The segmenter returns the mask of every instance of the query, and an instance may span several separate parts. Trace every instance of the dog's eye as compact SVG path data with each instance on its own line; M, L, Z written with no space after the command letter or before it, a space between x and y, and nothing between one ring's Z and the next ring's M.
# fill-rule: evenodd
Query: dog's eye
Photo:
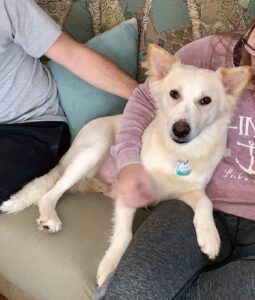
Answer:
M169 93L172 98L176 100L179 99L180 96L178 91L176 90L171 90L170 93Z
M202 105L207 105L211 102L211 98L206 96L207 97L204 97L198 102Z

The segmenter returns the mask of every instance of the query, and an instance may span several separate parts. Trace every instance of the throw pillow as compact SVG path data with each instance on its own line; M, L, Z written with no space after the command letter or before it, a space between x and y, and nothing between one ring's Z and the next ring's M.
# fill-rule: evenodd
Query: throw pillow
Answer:
M56 81L59 93L60 101L68 119L72 138L74 138L78 132L86 123L95 118L122 113L126 103L125 100L111 94L98 89L83 81L63 67L51 60L48 65ZM135 19L132 19L121 24L106 32L91 39L86 45L86 46L91 48L106 56L121 67L132 76L135 78L137 70L137 60L138 36L137 23Z
M178 50L183 46L193 40L192 27L186 0L112 0L88 0L89 4L89 9L91 13L94 33L97 34L111 28L125 19L135 17L138 21L138 25L140 35L138 79L141 83L145 80L144 71L140 66L146 55L146 50L149 43L156 43L174 54Z
M139 50L139 62L143 61L146 55L146 50L149 43L156 43L173 54L182 47L193 40L192 26L187 5L187 0L146 0L143 17ZM144 81L144 72L140 67L138 76L139 82Z
M136 18L139 24L142 18L143 11L143 7L146 0L137 0L133 1L127 0L87 0L88 2L89 10L91 14L94 33L96 35L110 29L124 21L130 19L134 17Z
M244 31L254 18L255 12L255 0L233 0L229 1L223 0L188 0L188 4L193 26L193 33L195 39L203 37L208 35L217 33L222 32L240 32Z
M65 20L72 5L73 1L74 0L35 0L42 9L48 14L62 27L63 27Z
M92 27L92 20L91 15L88 8L88 0L73 0L73 4L69 12L65 22L64 25L64 30L67 32L77 41L84 43L91 39L94 35Z

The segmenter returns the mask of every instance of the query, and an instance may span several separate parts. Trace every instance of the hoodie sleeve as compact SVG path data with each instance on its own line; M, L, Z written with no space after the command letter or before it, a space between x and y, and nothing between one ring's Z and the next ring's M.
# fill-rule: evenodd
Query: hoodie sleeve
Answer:
M155 111L154 101L150 94L147 80L145 83L139 85L134 91L132 95L129 99L125 108L123 115L122 123L120 132L117 137L117 143L112 147L111 152L112 156L115 158L118 170L119 170L126 165L133 163L141 163L140 154L142 141L142 137L145 130L151 122L155 117L156 112Z

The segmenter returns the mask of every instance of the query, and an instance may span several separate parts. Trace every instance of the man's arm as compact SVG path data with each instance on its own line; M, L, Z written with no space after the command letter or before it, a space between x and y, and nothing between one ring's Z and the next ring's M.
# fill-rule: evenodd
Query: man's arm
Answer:
M83 80L101 89L124 98L128 99L132 92L139 84L134 79L118 66L100 54L75 41L65 33L62 33L56 41L50 48L45 55L49 58L62 65Z

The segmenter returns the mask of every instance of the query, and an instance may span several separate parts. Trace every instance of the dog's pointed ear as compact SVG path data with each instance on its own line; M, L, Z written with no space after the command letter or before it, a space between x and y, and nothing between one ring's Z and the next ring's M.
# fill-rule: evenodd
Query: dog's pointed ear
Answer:
M220 68L216 71L219 75L226 92L228 94L236 98L239 98L246 88L250 82L252 78L253 74L253 68L249 66L240 66L242 67L224 68Z
M175 63L180 62L171 54L162 48L158 46L155 44L150 44L147 49L147 59L142 64L142 68L143 66L146 70L147 68L146 74L149 78L154 79L156 80L161 79L167 75Z

